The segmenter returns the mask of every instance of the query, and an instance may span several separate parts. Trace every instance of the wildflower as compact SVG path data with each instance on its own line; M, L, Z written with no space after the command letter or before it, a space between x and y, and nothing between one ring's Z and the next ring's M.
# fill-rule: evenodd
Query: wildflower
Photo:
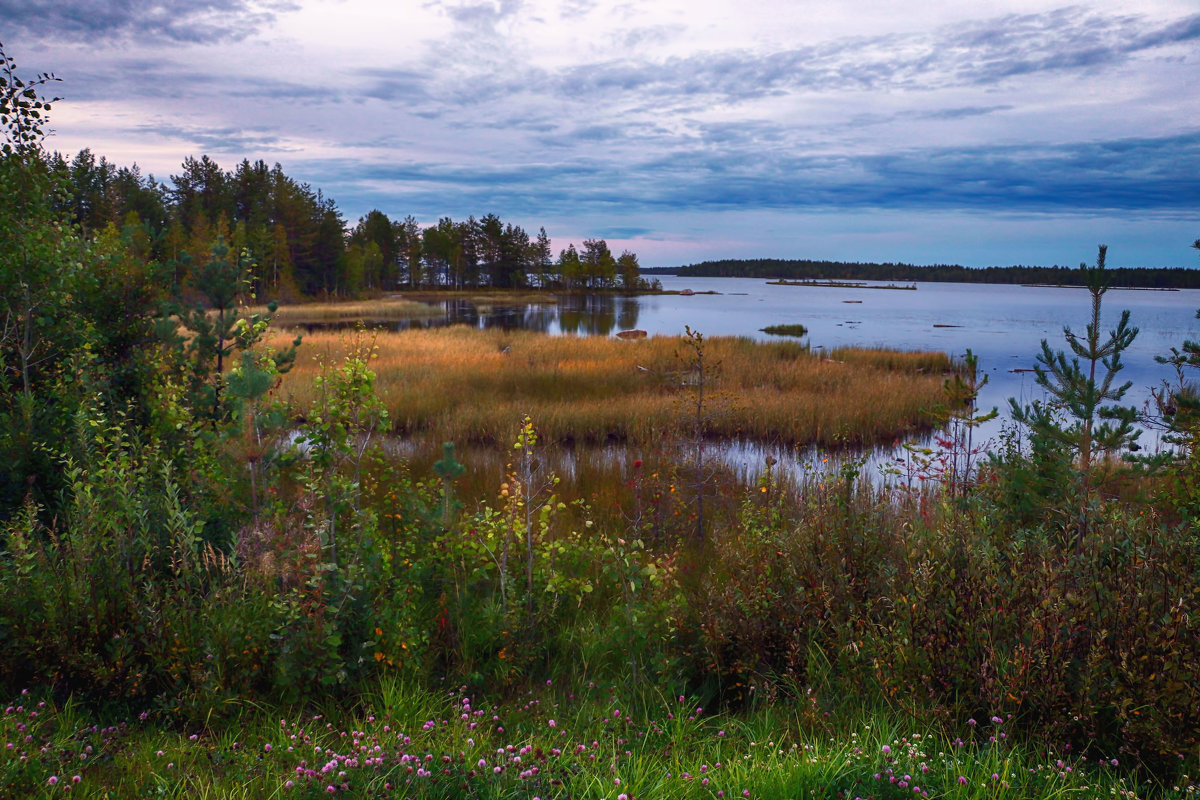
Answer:
M886 744L882 746L882 752L884 755L888 755L892 752L890 746Z
M548 721L548 725L551 729L556 727L556 722L553 718Z
M48 780L47 783L52 786L58 784L58 777L51 775Z
M264 745L264 752L271 752L272 748L271 744L268 743Z

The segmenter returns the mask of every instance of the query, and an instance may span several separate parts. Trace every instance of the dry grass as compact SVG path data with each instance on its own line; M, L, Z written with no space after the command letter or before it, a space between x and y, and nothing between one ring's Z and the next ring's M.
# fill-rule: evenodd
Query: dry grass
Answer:
M686 349L677 337L654 337L630 342L604 337L554 337L527 331L480 330L458 326L451 328L378 333L378 358L373 362L378 388L398 433L428 433L458 441L507 442L522 416L529 413L543 437L560 441L600 441L614 439L649 442L679 427L693 391L685 365ZM836 359L822 358L795 342L761 343L739 338L706 339L706 361L720 366L706 389L709 434L716 437L742 436L787 443L851 444L884 441L929 424L923 411L941 401L943 371L951 366L945 354L877 354L873 351L838 351ZM302 410L311 405L320 357L335 365L349 347L349 334L319 332L306 337L296 368L285 378L284 390Z
M829 359L849 364L867 366L874 368L915 373L944 373L951 367L945 353L937 351L906 351L883 349L870 349L858 347L842 347L833 349L829 354Z

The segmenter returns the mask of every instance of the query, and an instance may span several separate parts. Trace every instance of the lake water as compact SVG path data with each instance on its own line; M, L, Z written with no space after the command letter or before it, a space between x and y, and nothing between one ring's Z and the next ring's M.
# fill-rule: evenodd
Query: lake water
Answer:
M915 290L814 286L772 285L761 279L659 277L665 290L693 290L694 295L570 296L553 303L522 306L476 306L460 300L443 303L443 316L417 324L536 329L554 335L608 335L635 327L654 335L681 335L687 326L708 336L744 336L763 341L777 338L760 331L770 325L800 323L810 331L803 340L817 350L846 346L878 346L909 350L939 350L960 358L969 347L978 356L980 372L989 378L978 402L981 409L999 408L1001 415L976 432L976 443L995 442L1007 418L1008 397L1024 403L1045 397L1032 372L1043 338L1057 351L1066 349L1064 325L1083 336L1090 317L1089 294L1081 288L939 283L918 283ZM1140 333L1124 357L1120 380L1133 382L1123 403L1140 407L1150 399L1150 389L1174 378L1174 370L1153 360L1189 338L1200 339L1200 290L1158 291L1111 289L1104 297L1101 335L1107 335L1126 308ZM745 480L753 480L769 454L779 459L782 468L794 474L837 470L846 458L867 458L861 474L876 479L903 450L887 447L867 453L826 454L810 447L791 450L746 442L715 444L713 453ZM619 447L591 452L563 452L555 455L553 469L561 475L572 474L578 457L615 464L628 455ZM1159 445L1157 433L1144 431L1139 443L1151 451Z
M882 346L918 350L940 350L959 357L969 348L979 357L980 371L990 379L981 396L980 408L1006 407L1009 396L1024 402L1044 396L1031 371L1044 338L1054 350L1066 349L1063 326L1083 335L1090 317L1089 294L1081 288L935 283L918 283L916 291L770 285L763 281L744 279L690 279L670 277L663 287L721 291L722 295L640 297L640 327L664 333L680 332L685 323L712 335L731 334L770 338L758 330L770 324L798 322L810 329L806 340L814 347L831 348L846 345ZM1172 369L1153 360L1188 338L1200 337L1196 312L1200 307L1200 290L1152 291L1111 289L1103 298L1102 336L1113 328L1126 308L1140 333L1124 357L1120 379L1133 381L1126 402L1139 406L1149 399L1149 388L1174 377Z
M696 295L605 296L569 297L557 304L477 309L462 301L448 306L446 320L482 326L535 328L552 334L609 335L623 329L640 328L651 334L680 335L687 325L707 336L737 335L763 340L775 338L759 330L769 325L801 323L810 331L804 340L815 348L830 349L845 345L879 346L913 350L940 350L959 357L969 348L979 357L980 372L989 376L978 405L985 409L997 405L1003 413L1011 396L1024 403L1044 396L1032 372L1043 338L1056 350L1065 350L1064 325L1082 335L1091 314L1086 289L982 284L918 283L916 291L816 286L772 285L761 279L658 276L666 290L692 289ZM1150 398L1150 388L1174 377L1172 369L1153 360L1188 338L1200 338L1200 290L1158 291L1112 289L1105 295L1102 316L1103 336L1116 324L1123 309L1131 310L1131 324L1141 329L1132 347L1125 354L1120 380L1133 381L1125 403L1140 406ZM999 433L1000 419L983 431L985 438ZM1142 444L1153 448L1156 439L1146 432Z

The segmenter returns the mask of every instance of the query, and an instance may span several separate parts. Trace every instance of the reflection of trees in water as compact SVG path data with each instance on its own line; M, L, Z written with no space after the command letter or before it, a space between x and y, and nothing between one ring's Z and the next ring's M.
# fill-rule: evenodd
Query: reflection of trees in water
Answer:
M629 330L637 327L639 315L639 303L637 298L633 297L620 297L616 299L617 301L617 323L620 330Z
M365 321L368 326L399 331L416 328L435 328L458 324L479 328L518 329L547 332L557 324L560 333L607 336L618 330L636 329L639 313L638 298L607 295L571 295L562 297L558 304L533 304L517 306L478 306L465 299L446 300L442 304L444 316L434 318L378 322ZM358 325L358 321L340 321L325 323L312 323L305 326L310 333L316 330L352 329Z
M616 328L624 329L637 326L638 308L636 298L617 297L613 295L570 295L562 298L559 305L560 310L559 327L563 333L569 333L593 335L610 335Z
M522 328L529 330L534 330L540 332L547 332L556 321L558 316L558 308L554 305L548 305L536 304L525 307Z
M446 324L463 324L473 327L479 327L479 315L474 304L464 300L448 300L444 305L446 314L445 319Z
M465 324L475 328L486 329L496 328L505 330L518 329L532 330L542 332L548 331L556 316L556 309L552 306L536 304L513 306L504 305L479 307L463 299L446 302L446 324Z

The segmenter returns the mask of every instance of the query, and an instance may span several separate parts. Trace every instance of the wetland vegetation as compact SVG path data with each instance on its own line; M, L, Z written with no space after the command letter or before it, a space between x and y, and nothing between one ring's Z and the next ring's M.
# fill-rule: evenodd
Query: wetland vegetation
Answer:
M670 435L679 424L681 395L705 376L711 382L706 435L716 439L740 436L789 444L867 444L891 440L931 426L934 418L924 412L940 400L944 376L953 366L945 354L843 348L821 355L796 342L760 343L734 337L707 339L705 345L712 375L700 376L683 352L680 337L657 336L630 341L609 337L554 337L534 332L456 327L368 334L379 399L387 409L392 434L430 434L460 442L504 443L511 437L514 420L532 416L544 438L557 442L602 443L613 439L643 445ZM320 371L341 361L355 345L356 337L327 332L308 335L296 365L283 379L281 390L304 415L317 400Z

